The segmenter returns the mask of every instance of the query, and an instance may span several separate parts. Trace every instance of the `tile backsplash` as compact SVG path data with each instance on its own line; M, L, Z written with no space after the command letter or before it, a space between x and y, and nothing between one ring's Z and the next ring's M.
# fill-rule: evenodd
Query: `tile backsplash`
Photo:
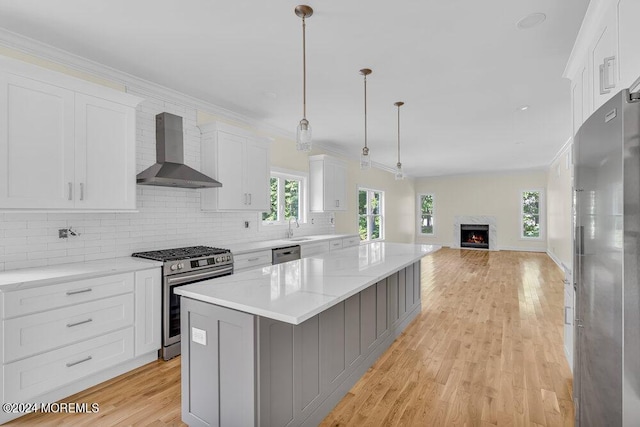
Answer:
M195 245L224 246L245 242L283 238L287 227L279 225L261 226L259 213L247 212L220 213L200 211L200 191L216 191L215 189L197 190L149 186L137 186L137 212L115 213L59 213L55 212L29 213L0 213L0 271L31 267L129 256L132 252ZM146 99L137 107L137 173L155 163L155 115L163 111L182 116L184 120L185 163L200 171L200 131L197 126L195 109L156 99L147 94L130 92ZM308 223L295 230L297 236L334 233L333 215L329 213L310 214ZM62 239L58 237L58 229L72 227L79 235ZM249 228L245 228L245 221L249 221Z

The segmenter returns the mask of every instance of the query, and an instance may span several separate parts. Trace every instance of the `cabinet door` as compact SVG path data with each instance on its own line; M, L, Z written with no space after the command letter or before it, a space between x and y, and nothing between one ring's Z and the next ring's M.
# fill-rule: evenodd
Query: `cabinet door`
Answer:
M75 99L76 119L75 123L76 133L76 178L75 183L76 207L91 209L135 209L136 178L135 167L135 109L133 108L99 98L82 94L76 94Z
M324 162L323 169L323 179L324 189L323 198L324 196L323 205L324 211L335 211L338 207L339 202L335 194L336 172L337 167L334 163Z
M45 83L11 74L0 73L0 177L0 208L73 208L75 195L72 188L74 180L74 99L73 92Z
M572 104L573 126L573 135L575 135L578 130L583 122L583 107L582 78L581 72L573 83L571 88Z
M593 86L592 85L593 101L593 111L596 110L609 99L618 92L618 77L617 38L617 32L615 8L611 8L606 17L602 30L598 35L592 47L591 51Z
M640 2L637 0L619 0L617 5L618 29L619 50L620 60L620 69L621 87L628 87L636 81L640 76L640 55L638 55L638 47L640 39L640 25L638 25L638 19L640 19Z
M245 191L248 195L248 201L247 208L251 210L268 211L270 206L270 191L269 180L270 176L269 161L269 147L249 141L246 144L245 154L246 168L246 180Z
M161 348L161 297L162 291L161 274L160 268L135 272L135 357L139 356L149 352L156 351Z
M223 186L217 189L218 195L218 209L225 210L243 210L247 208L248 196L243 184L243 154L246 138L234 135L224 132L218 132L217 145L217 157L218 173L217 180L221 182Z
M346 200L346 168L339 165L335 165L334 174L334 195L337 202L337 206L335 210L342 211L347 211Z

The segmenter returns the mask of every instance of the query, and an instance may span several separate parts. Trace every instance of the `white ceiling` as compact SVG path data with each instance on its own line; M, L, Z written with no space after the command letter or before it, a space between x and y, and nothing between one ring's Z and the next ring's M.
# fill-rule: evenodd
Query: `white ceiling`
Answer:
M307 0L315 14L307 20L308 115L315 141L357 154L364 143L363 81L358 69L372 68L368 81L369 146L374 161L392 167L396 161L396 101L405 101L401 111L402 163L411 176L427 176L546 167L571 134L569 82L561 77L589 0L413 0L399 1L377 0ZM302 114L301 20L293 12L300 0L182 0L3 0L0 4L0 26L89 59L279 127L293 134ZM518 30L515 22L533 12L545 12L548 20L531 30ZM531 106L526 112L517 110L522 104Z

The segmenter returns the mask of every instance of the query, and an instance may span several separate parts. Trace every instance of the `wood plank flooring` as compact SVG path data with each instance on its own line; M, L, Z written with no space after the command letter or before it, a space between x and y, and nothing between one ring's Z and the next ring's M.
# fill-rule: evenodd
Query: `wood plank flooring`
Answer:
M571 374L563 353L563 294L562 273L546 254L521 252L442 249L422 260L422 312L323 421L323 426L573 426ZM178 357L170 362L155 362L63 400L67 402L98 402L101 410L96 414L30 414L8 425L121 426L134 425L181 426L180 415L180 366Z

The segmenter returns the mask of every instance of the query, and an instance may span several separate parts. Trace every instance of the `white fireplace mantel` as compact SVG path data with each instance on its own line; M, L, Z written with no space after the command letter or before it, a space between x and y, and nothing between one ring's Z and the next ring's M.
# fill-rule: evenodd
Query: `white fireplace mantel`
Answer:
M479 215L475 216L454 216L453 231L453 241L452 248L461 248L460 241L460 224L482 224L489 225L489 250L496 251L498 250L497 239L497 222L495 216L486 216Z

